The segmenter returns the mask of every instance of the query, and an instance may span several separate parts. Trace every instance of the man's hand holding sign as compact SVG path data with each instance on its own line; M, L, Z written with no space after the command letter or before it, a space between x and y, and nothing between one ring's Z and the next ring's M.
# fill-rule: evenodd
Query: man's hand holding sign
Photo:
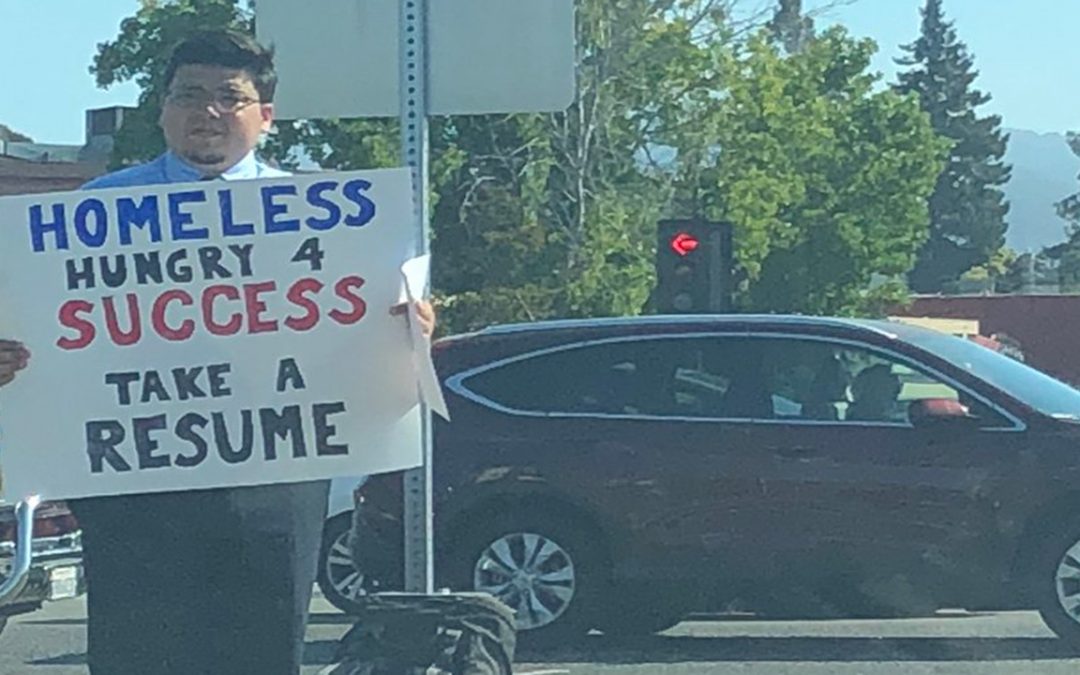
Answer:
M7 495L67 498L82 526L88 590L88 662L91 675L298 674L319 541L327 506L328 478L416 466L420 461L418 395L440 398L427 348L435 314L416 292L418 260L412 260L410 173L406 170L291 176L257 161L253 150L272 123L276 80L271 53L244 34L211 30L178 44L165 70L168 93L159 119L170 151L149 163L100 177L85 192L0 199L0 422L4 429L2 464Z
M434 333L436 325L436 317L434 308L429 302L423 301L413 303L412 308L414 312L412 316L419 324L421 331L426 337L430 339ZM410 303L402 303L392 308L391 313L396 316L405 316L409 314L410 307Z
M27 366L31 353L20 343L9 340L0 340L0 387L14 380L16 374Z

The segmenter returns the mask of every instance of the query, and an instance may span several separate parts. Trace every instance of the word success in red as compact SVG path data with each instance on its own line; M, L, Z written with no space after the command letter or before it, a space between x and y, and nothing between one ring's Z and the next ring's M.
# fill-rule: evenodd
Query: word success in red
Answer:
M81 350L105 338L120 347L136 345L151 333L169 342L184 342L200 332L215 336L231 336L239 334L275 333L284 329L299 333L310 331L326 319L343 326L355 324L367 314L367 304L359 293L365 282L360 276L346 276L337 281L330 290L318 279L306 278L298 280L284 291L284 303L280 302L278 283L273 280L239 285L218 284L205 287L197 297L185 290L175 289L164 291L152 299L141 298L136 293L128 293L121 299L106 297L97 302L81 299L68 300L59 308L58 319L60 326L73 332L59 338L56 343L63 350ZM283 305L287 308L285 312L274 313L270 307ZM125 305L123 312L117 307L121 302Z

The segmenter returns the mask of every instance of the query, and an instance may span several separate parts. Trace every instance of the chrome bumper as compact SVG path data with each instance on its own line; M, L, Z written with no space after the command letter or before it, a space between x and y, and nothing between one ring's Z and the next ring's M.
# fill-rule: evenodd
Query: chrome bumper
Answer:
M13 564L9 574L0 584L0 606L9 604L19 597L28 581L33 555L33 527L35 511L41 503L40 496L34 495L18 503L16 507L16 533Z

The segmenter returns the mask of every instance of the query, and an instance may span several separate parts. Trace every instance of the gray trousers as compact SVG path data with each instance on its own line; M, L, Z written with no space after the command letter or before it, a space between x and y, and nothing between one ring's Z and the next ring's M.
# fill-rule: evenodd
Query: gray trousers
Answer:
M305 631L330 483L321 481L309 483L73 500L70 506L82 525L88 596L88 659L91 675L297 675L301 665Z

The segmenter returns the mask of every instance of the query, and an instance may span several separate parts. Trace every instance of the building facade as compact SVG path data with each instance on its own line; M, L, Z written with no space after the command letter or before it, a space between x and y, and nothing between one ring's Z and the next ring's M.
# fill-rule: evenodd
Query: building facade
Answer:
M0 196L4 196L74 190L91 179L105 173L108 169L116 134L123 122L124 113L130 108L111 107L86 111L85 142L81 145L66 145L0 140Z

